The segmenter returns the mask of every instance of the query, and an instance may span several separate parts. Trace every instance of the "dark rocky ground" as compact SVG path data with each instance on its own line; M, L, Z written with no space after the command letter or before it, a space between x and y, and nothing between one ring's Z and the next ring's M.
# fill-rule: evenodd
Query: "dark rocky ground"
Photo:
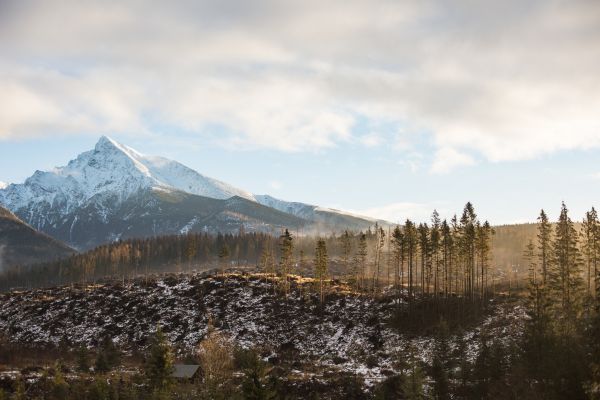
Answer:
M344 285L332 283L324 306L320 304L310 278L292 278L290 294L286 297L274 291L274 285L263 276L230 274L225 276L189 275L166 275L124 284L112 282L83 286L51 288L0 294L0 331L6 341L32 348L73 348L83 345L94 348L107 336L126 352L133 352L145 348L148 339L159 324L181 356L193 351L206 334L209 322L226 334L239 346L260 348L264 357L273 363L287 363L293 372L303 376L335 371L362 376L367 383L378 381L403 369L400 360L410 357L429 363L436 340L430 336L403 333L389 325L398 301L385 296L377 298L351 293ZM483 331L509 346L519 338L524 318L524 308L509 299L497 299L488 305L488 312L479 323L450 337L450 346L453 350L460 335L467 343L467 355L474 358L477 350L477 336Z

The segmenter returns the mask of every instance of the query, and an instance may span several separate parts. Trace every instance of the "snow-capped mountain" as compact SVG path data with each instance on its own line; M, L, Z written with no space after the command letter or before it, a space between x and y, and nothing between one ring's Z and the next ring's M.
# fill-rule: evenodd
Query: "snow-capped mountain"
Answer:
M3 189L5 189L8 185L8 183L1 181L0 182L0 190Z
M255 200L263 205L294 215L304 218L311 218L316 213L326 213L339 214L350 217L372 222L373 224L379 221L373 218L352 213L336 209L298 202L291 202L275 198L269 195L254 195Z
M297 216L303 218L307 218L311 216L317 206L299 202L291 202L278 199L273 197L269 195L254 195L256 201L261 204L278 210L283 212Z
M377 223L380 225L388 225L388 221L379 220L335 209L298 202L290 202L278 199L268 195L254 195L256 201L261 204L295 216L302 218L311 222L316 230L320 231L325 230L331 230L338 231L346 229L355 230L360 230Z
M96 196L108 195L119 202L124 201L141 189L179 190L192 194L219 199L225 199L236 196L254 200L252 194L214 179L206 177L179 163L165 158L146 156L103 135L93 150L83 153L63 167L59 167L47 172L37 171L21 185L10 185L0 193L0 202L12 210L18 210L33 203L48 203L55 210L67 213L84 204Z
M93 149L81 154L65 166L48 171L37 171L22 184L12 184L0 189L0 203L35 228L80 249L89 248L108 241L130 237L182 233L193 231L237 231L242 224L248 230L270 231L284 227L319 230L364 229L373 224L374 220L302 203L285 202L266 195L256 196L249 192L205 176L175 161L160 157L144 155L103 135Z

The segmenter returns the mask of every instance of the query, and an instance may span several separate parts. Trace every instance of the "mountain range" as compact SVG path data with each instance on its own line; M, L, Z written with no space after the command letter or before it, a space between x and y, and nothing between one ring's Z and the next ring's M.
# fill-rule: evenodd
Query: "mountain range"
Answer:
M305 233L325 233L347 229L366 229L378 222L373 219L304 203L283 201L267 195L256 195L215 179L207 177L180 163L161 157L144 155L103 135L92 150L82 153L65 166L48 171L37 171L23 183L0 186L0 203L33 227L80 250L88 249L107 242L128 238L192 232L227 233L240 230L278 233L283 227Z
M37 231L22 221L7 209L0 207L0 272L6 267L14 265L24 265L63 258L75 253L75 250L52 238L44 234Z

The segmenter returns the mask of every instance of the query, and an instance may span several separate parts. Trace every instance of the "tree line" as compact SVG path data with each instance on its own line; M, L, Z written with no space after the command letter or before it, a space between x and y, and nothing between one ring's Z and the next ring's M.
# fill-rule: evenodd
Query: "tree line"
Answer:
M269 246L275 239L270 235L263 233L246 233L241 231L237 234L224 234L212 235L205 233L192 233L184 235L173 235L124 240L103 245L84 253L77 254L65 259L31 266L16 266L5 268L0 278L0 288L5 290L17 287L25 288L80 283L84 284L108 277L120 279L130 279L142 275L160 272L181 272L222 267L224 262L236 265L255 264L262 249Z
M459 295L472 299L484 299L490 285L491 249L494 231L488 221L480 222L471 203L467 203L459 219L456 215L449 221L442 220L435 210L429 223L415 223L408 218L403 225L385 228L375 224L374 229L356 233L345 230L340 236L332 236L327 239L319 237L314 240L314 277L320 277L327 274L329 261L328 248L337 248L337 259L343 278L352 285L355 290L367 293L379 293L390 287L397 293L406 292L411 300L418 295L430 295L436 297ZM285 277L290 271L290 264L295 240L287 229L279 238L280 260L276 263L273 245L264 248L261 254L259 264L262 271ZM298 253L296 265L301 269L306 263L306 252L302 247ZM300 238L300 246L304 245L305 238Z
M579 229L568 213L567 207L563 202L558 221L552 226L544 210L538 216L537 237L526 244L525 255L529 269L527 303L528 317L520 361L533 390L544 398L600 398L600 300L599 296L600 272L598 267L600 262L600 224L594 207L586 213Z
M435 210L430 223L417 223L407 219L402 226L384 228L377 225L364 232L345 231L340 235L333 234L326 237L295 237L287 229L278 237L261 233L247 233L210 235L205 233L135 239L111 243L63 260L31 266L16 266L3 270L1 282L2 289L91 282L106 277L127 279L154 272L182 272L194 269L225 268L229 266L257 265L263 272L283 276L284 295L289 290L286 277L291 273L311 275L323 281L332 271L332 276L347 279L355 290L367 293L379 293L390 285L399 295L404 292L412 299L419 295L443 296L464 295L471 299L483 299L490 284L489 273L493 230L487 221L480 222L471 203L467 203L460 218L454 216L450 221L442 220Z

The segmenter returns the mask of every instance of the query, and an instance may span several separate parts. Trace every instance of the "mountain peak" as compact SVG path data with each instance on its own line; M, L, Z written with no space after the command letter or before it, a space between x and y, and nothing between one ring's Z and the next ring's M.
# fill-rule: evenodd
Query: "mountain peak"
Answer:
M110 148L116 148L120 147L118 143L113 139L107 136L101 136L95 145L95 149L99 151L100 150Z
M114 151L120 152L125 154L132 158L141 157L142 154L131 148L127 146L122 144L111 138L103 135L99 139L95 146L94 150L97 152Z
M99 139L97 143L97 145L103 144L106 143L115 143L116 141L110 137L105 135L102 135Z
M160 157L146 156L127 146L107 136L100 136L93 150L82 153L63 167L57 167L47 172L37 171L22 184L0 188L0 202L15 212L37 207L41 204L51 207L61 218L76 209L91 204L95 206L106 208L104 204L98 206L98 202L109 198L114 203L108 208L113 208L141 190L150 190L157 187L172 190L176 190L207 197L219 199L226 199L237 195L255 201L252 194L217 180L206 177L180 163Z
M193 229L232 231L243 225L257 231L269 231L270 227L314 225L318 229L329 227L333 230L353 229L362 230L371 225L371 221L341 212L303 203L283 201L267 195L259 196L204 175L178 162L161 157L147 156L107 136L101 136L93 149L83 152L63 166L47 171L37 171L22 184L12 184L0 190L0 203L31 226L77 246L85 247L124 237L155 235L177 232L183 233ZM185 193L202 197L183 196L190 201L171 203L171 197L155 196L156 191ZM218 202L208 201L204 198L226 200L221 208L213 208ZM278 212L270 212L269 208L291 215L287 217ZM260 204L266 208L260 207L242 199Z

